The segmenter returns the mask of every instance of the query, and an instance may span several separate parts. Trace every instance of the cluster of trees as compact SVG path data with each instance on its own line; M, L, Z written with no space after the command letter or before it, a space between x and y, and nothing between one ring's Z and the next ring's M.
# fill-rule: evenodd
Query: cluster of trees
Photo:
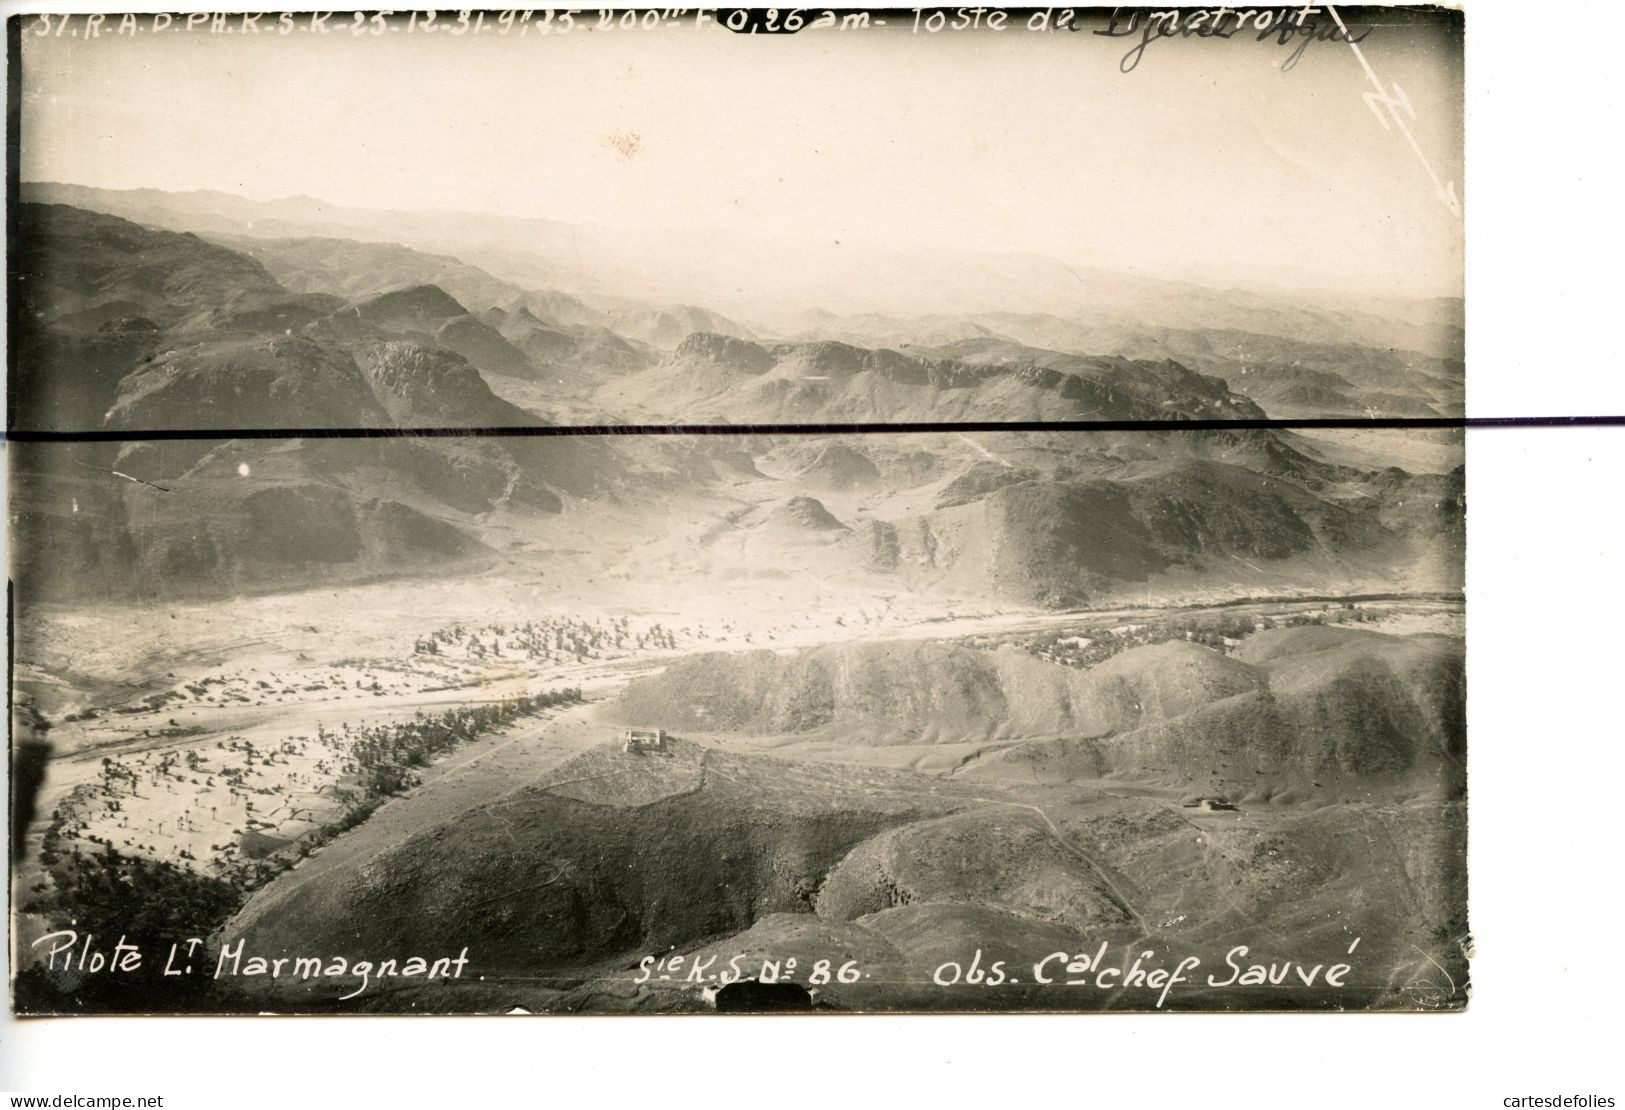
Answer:
M1046 660L1087 669L1131 648L1177 640L1199 643L1221 652L1228 652L1235 644L1258 631L1278 627L1372 622L1383 619L1383 611L1361 608L1350 602L1330 610L1273 617L1246 613L1206 614L1195 618L1165 620L1115 629L1107 627L1073 627L1053 629L1016 642L1019 647ZM997 640L975 641L981 646L996 646Z
M1348 623L1363 623L1379 621L1385 615L1381 612L1357 607L1352 603L1345 603L1342 607L1322 613L1306 614L1296 614L1282 619L1278 623L1287 627L1297 627L1307 625L1334 625Z
M441 655L443 647L459 646L466 655L476 658L520 658L545 661L583 660L600 657L607 650L676 649L679 633L658 623L641 630L634 629L629 618L584 621L571 618L546 618L513 625L490 625L470 629L460 624L436 631L414 645L418 654Z
M110 792L117 784L117 780L124 780L132 789L136 786L137 779L135 772L120 762L116 761L109 757L104 756L101 762L101 779L106 792Z
M1187 621L1163 621L1114 629L1108 627L1062 628L1048 631L1017 642L1022 649L1051 661L1085 669L1095 666L1131 648L1178 640L1197 642L1224 653L1234 643L1262 628L1274 627L1275 622L1268 618L1239 614L1220 614Z
M56 928L71 928L82 937L91 935L102 950L111 949L120 936L143 952L141 966L135 973L84 975L61 967L51 972L40 962L17 973L14 990L17 1008L30 1012L101 1012L210 1009L221 1005L212 995L212 979L206 975L162 976L161 970L170 945L192 937L206 937L239 909L244 892L229 882L139 855L125 856L109 845L98 851L67 852L53 858L49 866L55 893L49 905L37 900L23 906L25 912L46 914Z
M162 942L166 950L170 940L205 934L236 910L242 896L231 884L170 863L138 855L124 855L108 845L99 850L63 853L49 869L61 906L70 908L79 934L91 933L107 939L126 934L133 943L139 938ZM49 912L53 907L27 905L24 912Z
M55 814L45 833L41 857L52 883L36 885L25 911L46 914L51 920L76 921L79 934L124 935L144 948L166 947L171 939L207 935L236 911L244 895L293 865L292 853L256 860L220 861L222 878L140 855L125 855L100 835L80 836L74 826L76 807L98 793L111 810L122 808L114 796L121 786L134 789L137 774L116 760L103 759L101 782L81 787ZM297 851L301 856L367 819L387 797L415 783L417 768L458 745L541 709L582 702L580 687L566 687L484 705L455 707L431 717L419 711L412 720L379 726L344 727L340 734L318 727L318 739L343 755L345 769L360 781L342 814L302 840ZM28 1009L130 1009L131 1001L108 985L118 977L61 977L35 967L17 977L17 999ZM277 750L261 751L244 737L232 736L217 746L245 755L245 768L221 767L217 772L239 790L247 767L297 753L300 743L286 739ZM196 753L161 752L153 777L204 770ZM151 994L134 999L138 1008L154 1004ZM84 846L68 849L64 839L79 839Z
M401 792L416 782L416 769L424 766L433 758L492 729L504 727L519 716L555 706L578 703L583 699L579 687L567 687L485 705L457 707L430 717L418 711L410 721L372 726L343 726L341 735L346 753L345 771L359 777L363 799L376 799ZM324 742L331 736L323 732Z
M378 726L352 728L346 723L337 734L319 727L318 739L324 744L347 752L343 770L358 777L358 791L343 791L346 807L338 817L302 837L296 850L301 858L363 822L389 797L417 784L416 769L426 765L432 758L488 731L506 726L518 717L546 708L582 702L580 687L566 687L486 705L455 708L433 717L418 711L410 721Z

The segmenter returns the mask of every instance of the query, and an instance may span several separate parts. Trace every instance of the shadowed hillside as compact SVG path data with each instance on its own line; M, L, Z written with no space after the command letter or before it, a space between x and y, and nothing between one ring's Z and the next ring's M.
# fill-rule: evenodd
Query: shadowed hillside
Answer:
M703 937L737 931L772 913L808 912L823 877L852 847L882 829L955 808L954 795L927 778L895 772L864 772L735 756L680 743L662 755L630 755L606 746L556 767L543 781L407 839L356 873L329 873L304 884L295 872L258 894L222 932L261 951L362 953L383 948L406 951L445 945L445 920L460 921L458 940L480 953L482 971L528 976L576 968L637 949L658 950Z
M994 651L924 642L834 645L783 655L765 651L692 656L628 685L618 708L624 720L712 733L740 733L876 745L1034 741L991 749L960 769L963 776L986 781L1066 782L1152 768L1195 790L1240 791L1249 799L1343 790L1352 783L1457 792L1463 787L1464 703L1462 643L1440 635L1399 637L1354 629L1305 627L1260 632L1229 656L1183 639L1134 648L1086 670L1050 663L1008 646Z
M1251 667L1195 645L1174 642L1132 650L1088 672L1040 660L1010 647L993 652L933 642L837 644L782 656L768 651L690 656L652 676L632 681L621 698L620 713L629 721L652 721L700 731L827 735L843 742L887 745L1002 740L1076 732L1095 737L1183 713L1214 699L1258 689L1260 681Z

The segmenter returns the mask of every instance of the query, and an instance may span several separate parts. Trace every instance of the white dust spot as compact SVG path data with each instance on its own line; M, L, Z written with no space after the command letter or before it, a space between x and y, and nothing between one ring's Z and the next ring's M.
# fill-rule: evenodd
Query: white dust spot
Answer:
M251 473L251 467L245 462L238 464L237 473L242 477L249 477Z

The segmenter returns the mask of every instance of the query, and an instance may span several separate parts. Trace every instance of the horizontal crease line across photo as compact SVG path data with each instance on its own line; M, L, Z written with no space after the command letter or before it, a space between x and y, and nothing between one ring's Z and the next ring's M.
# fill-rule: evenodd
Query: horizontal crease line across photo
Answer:
M1625 426L1625 414L1475 417L1359 417L1311 418L1030 421L950 421L838 423L738 423L556 424L481 426L461 425L403 427L381 426L345 426L234 428L67 429L10 429L2 438L21 443L50 443L241 439L326 438L361 439L432 438L531 438L601 436L708 436L840 435L925 433L1080 432L1184 432L1258 430L1371 429L1455 429Z

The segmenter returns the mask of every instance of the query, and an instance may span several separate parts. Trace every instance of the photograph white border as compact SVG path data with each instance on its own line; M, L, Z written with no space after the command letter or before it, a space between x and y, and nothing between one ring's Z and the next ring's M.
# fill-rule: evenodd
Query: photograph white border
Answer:
M0 1015L0 1090L42 1094L165 1095L164 1107L615 1105L624 1102L854 1106L885 1098L925 1107L1017 1103L1240 1107L1501 1106L1518 1097L1622 1096L1610 929L1618 919L1617 797L1625 781L1619 701L1625 537L1625 427L1480 429L1468 433L1468 606L1471 923L1476 942L1471 1005L1461 1015L1031 1016L640 1018L17 1019ZM1534 4L1473 0L1467 4L1467 174L1461 190L1468 226L1469 415L1476 417L1625 414L1617 268L1619 231L1617 6L1601 0ZM93 5L52 3L29 10L93 11Z

